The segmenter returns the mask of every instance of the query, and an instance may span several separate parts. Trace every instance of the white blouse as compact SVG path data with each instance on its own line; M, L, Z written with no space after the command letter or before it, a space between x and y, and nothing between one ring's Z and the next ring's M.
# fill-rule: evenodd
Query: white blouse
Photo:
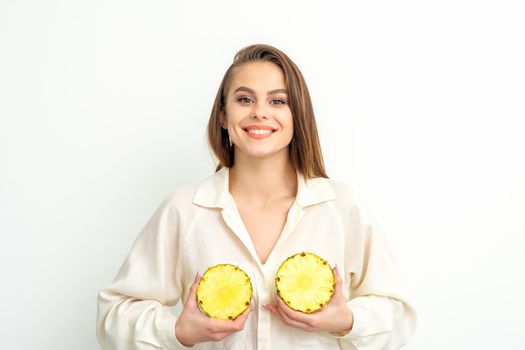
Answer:
M185 186L167 196L143 228L112 284L101 290L98 296L97 337L102 349L256 349L261 350L280 349L398 349L412 337L416 324L416 313L407 300L395 259L376 221L362 199L349 185L327 178L306 179L297 171L298 191L279 238L264 265L260 260L228 188L229 168L223 168L201 182ZM338 265L344 284L344 291L348 306L353 312L354 322L352 331L343 336L324 332L306 332L285 324L261 305L273 302L276 270L286 258L301 251L313 252L326 260L331 266ZM197 271L202 275L207 268L220 263L228 263L239 266L250 276L253 288L253 310L246 322L243 330L226 337L222 341L200 343L190 348L179 343L173 331L178 317L169 309L180 300L184 303Z

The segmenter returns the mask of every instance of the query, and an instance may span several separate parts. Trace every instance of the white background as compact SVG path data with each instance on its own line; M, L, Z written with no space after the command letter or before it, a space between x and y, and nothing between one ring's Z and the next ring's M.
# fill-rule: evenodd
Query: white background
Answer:
M380 221L398 260L419 318L416 334L406 349L518 349L525 343L524 261L525 209L525 44L525 13L519 1L261 1L252 3L244 1L0 1L0 259L1 287L0 336L2 349L96 349L95 326L97 292L112 281L138 233L166 195L179 187L212 174L215 163L206 145L205 130L217 88L236 51L254 42L273 45L287 53L301 68L311 92L329 177L354 185L364 196Z

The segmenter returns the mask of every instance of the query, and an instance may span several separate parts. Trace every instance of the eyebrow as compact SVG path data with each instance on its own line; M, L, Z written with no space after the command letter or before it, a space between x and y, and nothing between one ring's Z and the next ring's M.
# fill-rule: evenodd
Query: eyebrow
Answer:
M255 91L252 89L244 86L240 86L233 92L235 93L238 91L245 91L250 93L255 94ZM276 90L271 90L266 93L270 94L283 93L288 93L288 90L286 89L274 89Z

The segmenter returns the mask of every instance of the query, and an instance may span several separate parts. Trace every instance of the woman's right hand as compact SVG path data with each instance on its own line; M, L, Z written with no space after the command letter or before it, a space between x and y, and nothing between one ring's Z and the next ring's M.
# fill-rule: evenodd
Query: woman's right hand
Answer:
M196 290L201 277L197 272L188 297L184 305L182 312L178 318L175 325L175 334L180 343L185 346L190 347L198 343L208 341L219 341L231 334L242 330L247 319L252 309L252 305L243 313L234 320L226 320L211 318L203 314L200 310L196 300Z

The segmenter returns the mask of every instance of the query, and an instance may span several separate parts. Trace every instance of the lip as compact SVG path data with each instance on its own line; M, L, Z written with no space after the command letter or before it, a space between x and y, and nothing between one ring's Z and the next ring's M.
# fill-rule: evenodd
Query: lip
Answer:
M277 129L273 127L264 125L249 125L243 128L245 131L249 129L254 130L252 129L265 130L269 130L276 131Z
M270 137L275 133L276 129L272 127L260 125L251 125L243 129L247 136L253 139L265 139ZM273 132L269 133L263 134L258 134L250 133L249 130L255 130L270 130Z

